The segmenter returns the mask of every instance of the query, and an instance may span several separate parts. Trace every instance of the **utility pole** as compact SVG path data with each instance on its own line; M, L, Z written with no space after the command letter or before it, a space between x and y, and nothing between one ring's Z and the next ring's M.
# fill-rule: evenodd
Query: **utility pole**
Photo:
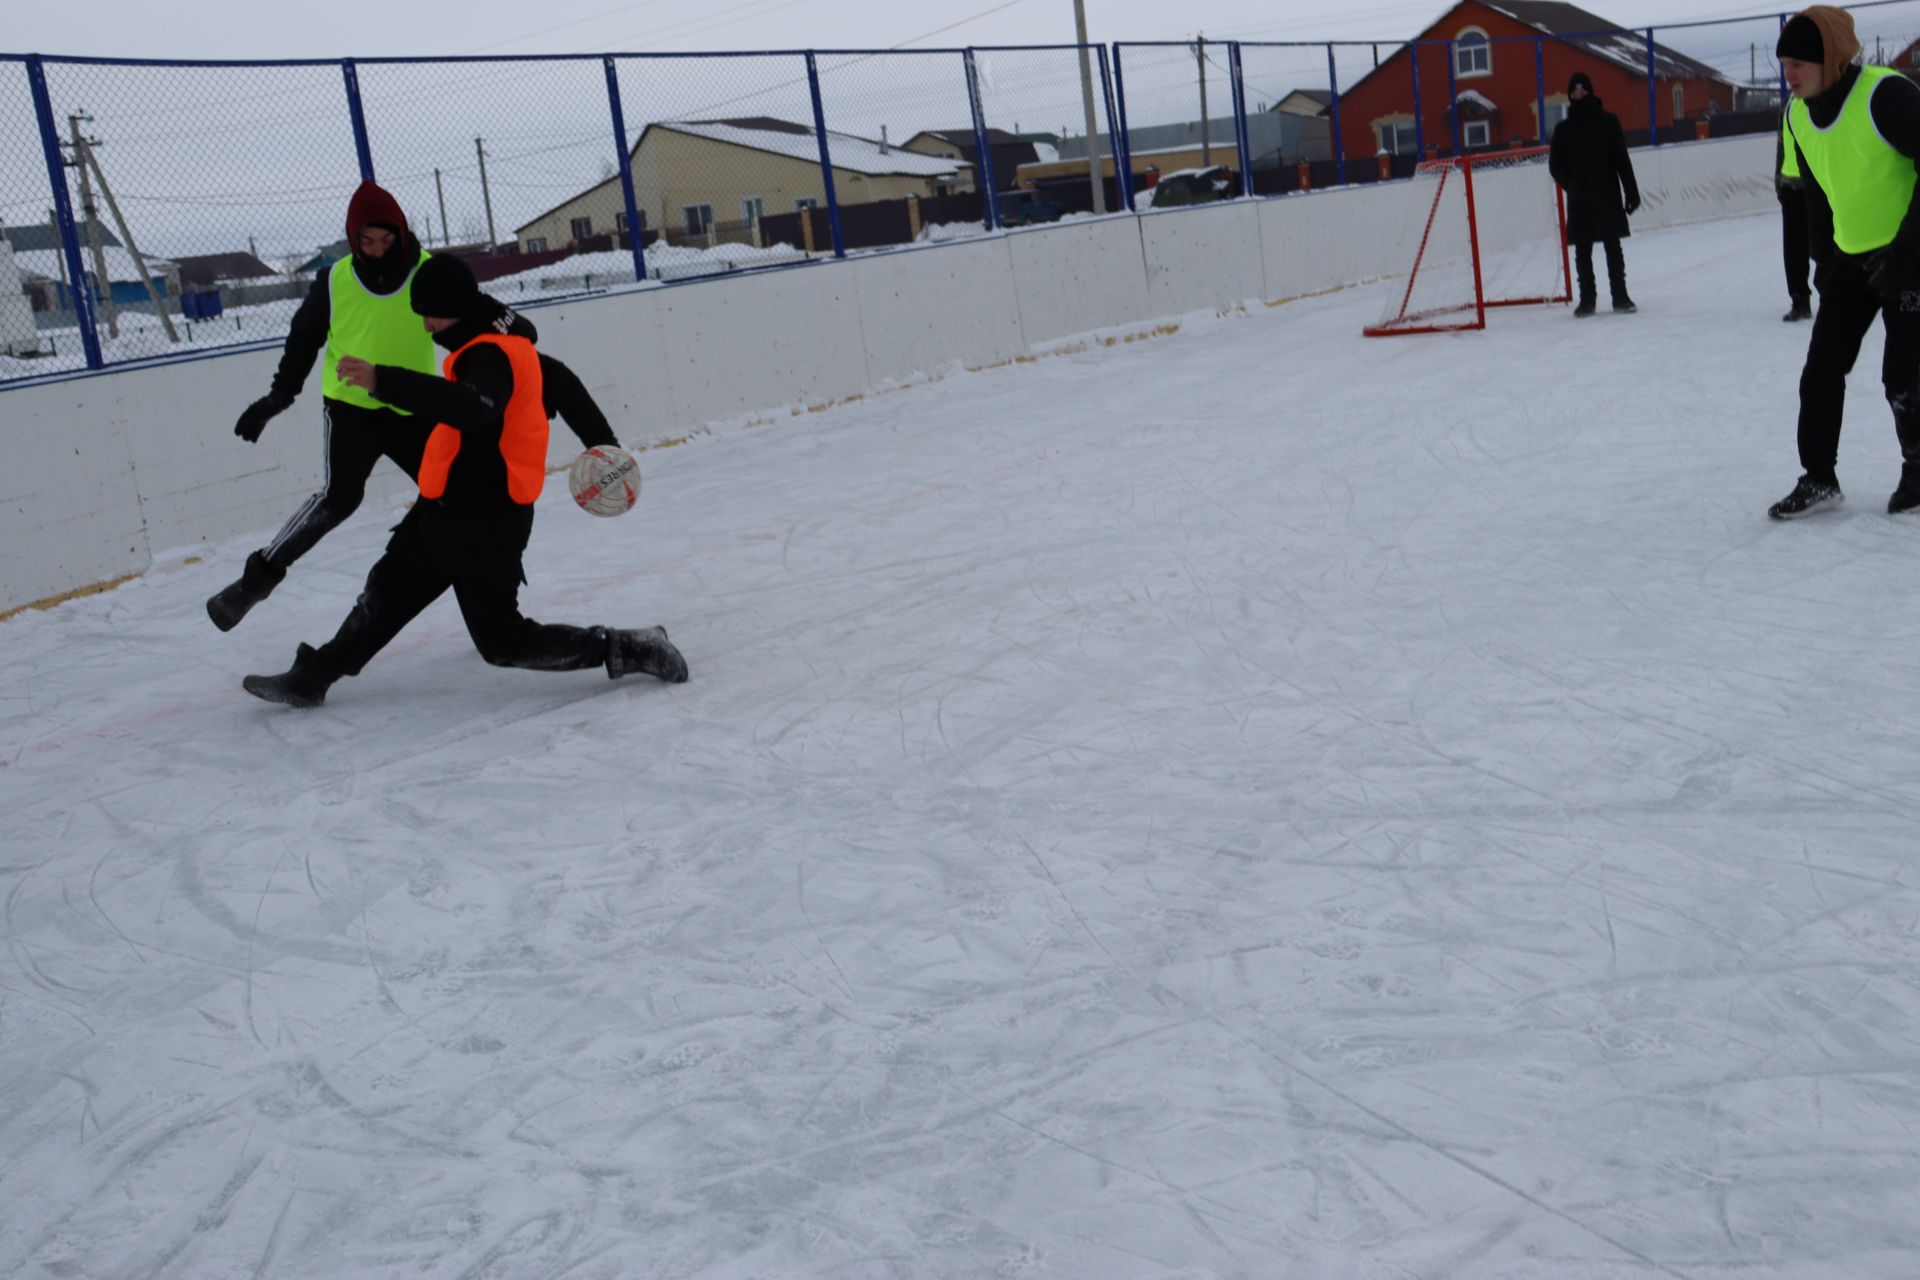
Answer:
M79 113L69 116L74 166L79 167L83 209L90 251L93 257L96 287L102 296L107 316L110 337L118 339L117 311L111 293L111 279L105 261L97 208L93 199L90 172L81 154L83 143L81 124L92 120L91 116Z
M483 139L476 137L476 150L479 161L479 168L488 232L488 252L492 252L497 244L486 169Z
M1202 155L1203 167L1211 167L1210 135L1204 33L1200 32L1197 37L1196 48L1199 78L1200 119L1202 134Z
M450 245L450 229L445 208L444 193L440 168L435 167L434 172L442 230L443 247Z
M132 258L142 284L171 343L177 343L181 339L174 327L163 296L153 283L152 274L134 238L130 226L121 211L88 140L76 137L76 141L80 156L98 181L111 213L120 232L124 246Z
M1098 144L1098 124L1095 110L1085 8L1085 0L1074 0L1074 7L1082 89L1084 124L1088 153L1088 168L1094 214L1103 216L1107 210ZM1116 191L1119 187L1118 169L1120 149L1115 138L1114 145Z

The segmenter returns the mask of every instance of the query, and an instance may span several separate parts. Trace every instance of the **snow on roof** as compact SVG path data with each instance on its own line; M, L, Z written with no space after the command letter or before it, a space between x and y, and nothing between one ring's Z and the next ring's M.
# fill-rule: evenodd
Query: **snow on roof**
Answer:
M1472 103L1481 107L1490 112L1498 111L1497 104L1474 89L1461 90L1457 95L1457 101L1463 103Z
M928 177L952 177L961 169L969 167L962 162L901 150L898 145L884 146L876 141L828 130L827 141L833 167L872 176L889 175ZM819 148L811 129L794 133L786 130L748 128L725 122L661 122L661 128L770 153L819 163Z

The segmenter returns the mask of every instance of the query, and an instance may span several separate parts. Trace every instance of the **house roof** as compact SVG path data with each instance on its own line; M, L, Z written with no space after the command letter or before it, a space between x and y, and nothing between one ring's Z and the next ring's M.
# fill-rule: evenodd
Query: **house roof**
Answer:
M928 136L936 137L955 145L971 149L975 144L975 136L971 125L963 128L922 130L913 137ZM1031 143L1031 139L989 126L985 131L989 147L1005 146Z
M1647 47L1644 33L1630 29L1575 5L1554 0L1475 0L1480 5L1608 63L1625 74L1645 78L1647 71ZM1716 68L1656 43L1653 52L1657 79L1707 79L1730 84L1735 83ZM1420 39L1444 38L1425 34L1451 25L1449 20L1467 0L1461 0L1423 29ZM1399 60L1397 55L1370 70L1344 91L1349 94Z
M1565 38L1565 42L1644 78L1647 65L1647 47L1643 33L1620 28L1619 24L1574 5L1553 0L1479 0L1486 7L1502 13L1541 32ZM1653 49L1658 78L1698 78L1727 79L1719 70L1656 43Z
M1296 88L1285 95L1268 110L1273 111L1281 111L1287 102L1296 99L1305 99L1319 106L1323 111L1330 108L1333 100L1333 94L1329 89L1307 88Z
M62 247L58 232L51 223L32 223L16 226L0 226L0 232L16 251L57 250ZM100 228L102 246L109 248L119 248L120 243L109 227L103 223ZM87 240L83 229L81 243L84 250L87 246Z
M651 131L659 129L742 147L785 158L819 163L819 149L812 127L770 117L747 117L704 121L662 121L648 124L631 151L635 156ZM869 176L952 177L968 164L905 150L900 146L830 130L826 133L833 169ZM619 182L617 175L588 187L515 228L517 235L588 194Z
M183 281L190 283L210 283L217 280L236 280L276 275L276 271L249 252L229 252L217 254L184 256L174 259L180 270Z
M65 278L66 270L62 251L59 247L36 249L21 249L16 247L14 253L15 260L23 274L52 280ZM110 282L139 282L142 276L131 253L118 245L101 249ZM144 255L145 264L152 276L164 276L173 264L170 260ZM82 246L83 271L91 277L96 270L91 250Z

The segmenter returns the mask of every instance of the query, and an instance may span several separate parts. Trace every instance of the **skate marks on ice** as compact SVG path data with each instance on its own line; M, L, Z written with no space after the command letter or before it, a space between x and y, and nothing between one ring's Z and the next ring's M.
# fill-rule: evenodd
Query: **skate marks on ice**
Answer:
M625 566L588 522L542 516L524 599L533 617L666 621L698 669L692 684L637 698L598 675L497 672L470 655L455 609L438 606L313 716L256 714L230 682L336 622L384 537L375 520L339 530L234 641L207 642L199 585L157 580L8 626L6 740L61 743L1 770L7 947L0 948L1 1268L12 1274L1133 1276L1385 1274L1526 1277L1904 1275L1920 1213L1914 1089L1913 747L1888 706L1914 678L1906 546L1886 519L1766 528L1792 440L1753 354L1783 326L1748 261L1773 261L1772 226L1754 221L1749 252L1699 288L1727 228L1635 238L1636 289L1660 301L1630 326L1496 324L1460 341L1363 343L1372 300L1341 295L1203 326L1160 342L992 371L663 454ZM1878 419L1861 419L1842 456L1848 492L1870 492L1892 453ZM90 679L157 652L169 679ZM1471 366L1503 390L1441 396ZM1772 330L1727 319L1748 294Z

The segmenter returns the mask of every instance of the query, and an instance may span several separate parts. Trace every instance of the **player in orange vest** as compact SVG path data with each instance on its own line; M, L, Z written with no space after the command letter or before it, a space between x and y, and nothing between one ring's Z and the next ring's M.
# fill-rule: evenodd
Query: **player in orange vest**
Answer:
M339 361L340 378L437 425L428 438L419 470L420 498L395 531L356 603L332 640L317 649L301 643L292 669L275 676L248 675L242 686L256 697L297 707L319 706L336 679L356 674L424 608L451 587L477 650L492 665L559 671L604 666L612 679L638 671L675 684L687 680L687 664L660 627L632 630L537 623L520 614L517 597L524 578L521 557L532 529L533 505L543 486L548 432L539 355L512 310L480 291L469 268L456 257L433 257L414 276L410 303L437 344L447 350L442 378L352 358Z

